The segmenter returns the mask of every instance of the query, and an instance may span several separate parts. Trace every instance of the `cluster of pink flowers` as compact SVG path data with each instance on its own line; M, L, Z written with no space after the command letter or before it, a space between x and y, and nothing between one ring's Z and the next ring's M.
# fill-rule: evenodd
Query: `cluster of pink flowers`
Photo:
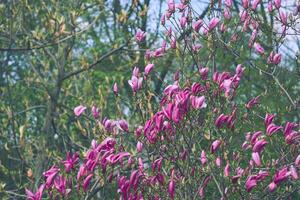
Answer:
M267 114L261 124L263 128L258 131L253 127L243 138L244 126L248 121L247 117L260 102L261 95L256 97L241 105L241 101L236 101L238 88L247 66L237 65L234 72L221 71L197 64L197 74L186 80L180 77L186 77L177 70L174 75L172 83L165 87L160 97L160 102L155 112L148 115L143 124L133 128L124 119L116 120L100 117L100 111L96 106L92 106L91 112L95 119L103 125L105 132L112 135L99 144L94 139L90 148L81 159L78 153L72 154L67 154L66 160L61 162L61 167L54 165L43 174L45 180L36 193L26 190L27 197L31 200L40 200L45 189L51 197L61 196L67 198L72 191L82 191L85 195L89 191L97 173L101 172L108 182L114 182L118 188L118 193L121 199L128 200L182 198L181 193L187 187L202 199L213 188L218 188L222 200L234 194L237 187L241 193L252 195L256 188L260 184L268 188L269 192L274 192L283 182L299 180L297 172L300 166L300 155L279 155L271 152L275 145L283 145L286 153L299 144L300 139L299 124L292 122L286 122L284 126L275 121L275 114ZM227 24L232 18L231 10L234 3L230 0L225 0L223 12L224 20L220 17L213 17L207 22L203 19L193 17L189 0L182 0L177 5L173 0L169 0L167 8L161 19L161 23L166 29L166 39L158 49L146 51L145 55L147 63L142 74L138 67L134 67L131 78L128 83L134 94L143 100L138 94L147 86L150 74L155 70L154 59L164 56L167 52L178 48L177 33L171 27L167 27L167 22L176 18L175 14L177 10L180 16L177 31L192 28L192 39L198 36L205 37L218 31L225 34ZM258 6L263 1L257 0L251 1L242 0L242 9L238 19L244 33L250 32L248 46L253 47L263 60L268 55L266 63L277 65L281 62L281 55L273 50L268 53L258 40L260 22L254 17ZM281 0L276 0L268 2L268 12L275 12L273 5L280 14L277 18L283 28L283 38L288 24L287 14L281 7ZM191 54L197 54L203 46L184 37L185 44L190 45ZM78 118L86 111L87 107L81 105L74 108L74 113ZM136 41L141 42L146 38L146 32L138 30L135 36ZM111 90L115 95L119 95L118 86L116 82ZM233 34L230 41L236 41L237 35ZM132 151L132 142L136 148ZM72 173L78 175L73 177ZM123 134L118 134L120 130Z

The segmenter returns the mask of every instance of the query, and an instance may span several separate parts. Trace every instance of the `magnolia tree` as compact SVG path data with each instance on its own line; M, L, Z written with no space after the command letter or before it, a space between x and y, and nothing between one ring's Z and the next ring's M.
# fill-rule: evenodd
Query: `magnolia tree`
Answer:
M132 90L133 100L131 104L135 106L140 114L139 121L129 120L130 126L125 119L113 120L101 115L97 107L88 108L83 105L74 108L74 114L78 117L91 114L109 137L101 141L93 140L89 149L84 152L68 153L66 158L43 173L44 180L36 192L26 189L27 199L38 200L43 196L52 199L90 199L97 196L98 191L107 184L115 188L115 197L122 199L195 199L203 198L214 199L254 199L258 198L275 199L285 199L297 197L300 186L298 172L300 168L299 131L300 126L299 122L277 121L275 113L267 113L260 101L260 95L246 101L238 91L243 87L243 79L252 68L255 72L264 74L275 81L293 107L295 103L274 74L274 70L281 62L282 56L278 50L290 34L297 34L300 6L292 6L293 11L282 8L280 0L264 2L260 0L235 2L228 0L210 3L208 19L199 15L188 0L175 3L169 0L167 4L167 9L161 19L161 25L165 30L165 37L160 48L145 51L146 65L143 72L135 66L128 83ZM161 59L170 52L176 52L180 58L181 65L165 85L163 92L158 94L153 91L153 77ZM216 64L217 54L220 50L234 58L236 65L223 72ZM249 51L243 56L240 48L234 46L237 40L247 41ZM147 37L145 30L138 30L135 36L136 43L142 43ZM273 46L264 46L262 40L275 36ZM114 83L112 91L118 99L122 100L117 83ZM272 16L272 27L261 17ZM204 63L198 57L203 54L208 55ZM231 11L239 9L239 14ZM257 113L265 113L264 117Z

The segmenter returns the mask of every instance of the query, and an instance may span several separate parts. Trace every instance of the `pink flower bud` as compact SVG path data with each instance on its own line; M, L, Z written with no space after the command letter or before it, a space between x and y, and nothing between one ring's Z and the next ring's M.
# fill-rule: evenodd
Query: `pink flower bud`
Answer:
M299 154L296 159L295 161L295 165L299 167L300 167L300 154Z
M210 148L211 153L215 153L217 149L218 149L221 144L221 141L219 140L215 140L212 144Z
M211 31L217 26L220 20L219 18L216 17L212 18L212 19L209 23L208 30Z
M277 187L277 185L273 182L269 184L268 187L270 192L274 192Z
M257 152L253 152L252 154L252 158L254 162L258 167L261 166L261 162L259 153Z
M150 64L152 63L148 64L145 68L145 72L144 73L146 77L150 72L151 72L154 67L154 64Z
M202 150L201 155L201 161L202 165L205 165L207 161L206 154L204 150Z
M267 7L269 12L272 12L273 10L272 1L270 1L269 0L268 5Z
M180 25L183 30L186 26L187 22L187 18L184 16L183 15L180 19Z
M264 54L265 51L263 47L258 43L254 43L254 47L256 51L260 54Z
M116 96L118 95L118 87L117 83L114 83L113 87L113 91Z
M138 140L137 147L137 152L141 153L143 149L143 143L142 143L139 141Z
M200 28L203 26L203 22L204 23L202 19L197 20L192 26L193 28L196 32L199 32Z
M80 105L74 108L74 113L78 118L86 109L86 107L81 105Z
M276 66L277 65L281 62L281 55L282 54L278 53L274 55L273 58L273 62Z
M172 177L170 183L169 181L168 192L169 194L171 199L174 199L175 191L175 183Z
M230 166L228 161L224 169L224 177L229 177L230 173Z
M285 26L287 23L287 15L285 11L281 10L280 9L279 13L281 21Z
M232 5L232 0L225 0L225 4L227 7L231 7Z
M218 156L215 161L215 163L217 167L221 167L221 158Z
M247 9L249 6L249 0L242 0L242 5L244 9Z
M281 0L274 0L275 7L278 9L281 7Z
M252 4L252 9L255 10L257 9L257 7L261 0L254 0Z
M168 6L168 11L172 13L175 12L175 4L174 0L168 0L168 4L167 2Z
M93 116L95 119L99 118L100 114L99 108L95 107L97 106L92 106L92 112Z

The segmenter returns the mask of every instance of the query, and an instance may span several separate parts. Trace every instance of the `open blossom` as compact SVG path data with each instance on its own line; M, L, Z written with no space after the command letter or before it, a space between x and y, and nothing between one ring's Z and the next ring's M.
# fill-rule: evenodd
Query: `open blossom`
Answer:
M134 93L135 92L136 92L141 89L142 85L143 79L142 77L139 78L135 76L132 76L131 80L128 80L128 82L131 87Z
M74 108L74 113L77 117L81 115L86 109L86 107L82 105L80 105Z
M192 107L196 109L204 108L206 107L205 98L204 96L198 97L194 96L190 96Z
M54 179L59 172L61 170L55 165L53 165L49 170L43 173L43 175L45 178L46 182L45 186L47 189L51 187L53 184Z
M145 38L146 36L146 32L145 32L140 29L138 29L136 33L135 37L138 42L142 42Z
M41 200L42 198L42 196L45 186L43 183L42 185L40 185L37 192L35 193L34 193L31 191L27 189L25 189L27 200Z
M72 170L73 170L75 166L79 159L79 157L78 153L72 154L71 155L68 151L66 160L62 161L62 162L64 165L66 172L67 173L68 173Z

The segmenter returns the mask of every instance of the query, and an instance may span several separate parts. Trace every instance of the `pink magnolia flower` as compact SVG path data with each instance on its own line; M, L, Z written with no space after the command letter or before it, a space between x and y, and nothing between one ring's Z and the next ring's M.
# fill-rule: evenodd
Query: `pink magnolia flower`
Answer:
M148 64L145 68L145 72L144 73L146 76L151 72L154 67L154 64L150 64L152 63Z
M285 11L281 10L280 9L279 13L281 21L285 26L287 23L287 15Z
M255 10L256 10L258 5L261 1L262 0L254 0L252 3L252 9Z
M117 124L120 128L122 130L126 132L129 132L128 124L126 120L122 119L120 120L119 120Z
M276 53L273 57L273 62L276 66L277 65L281 62L281 54L280 53Z
M269 114L267 113L265 117L265 122L264 120L265 126L266 128L272 123L275 116L275 114Z
M273 10L273 8L272 1L269 1L267 7L269 12L272 12Z
M175 4L174 0L168 0L168 4L167 2L168 6L168 11L172 13L175 12Z
M205 165L207 161L206 154L204 150L202 150L201 155L201 161L202 165Z
M187 18L184 16L183 15L180 19L180 25L183 30L186 26L187 22Z
M113 91L116 96L118 95L118 87L117 83L114 83L113 87Z
M292 165L291 164L290 169L291 176L294 180L298 180L299 178L297 171L297 169Z
M191 103L193 108L197 109L204 108L207 106L205 102L205 98L204 96L198 97L194 96L190 96Z
M84 179L83 184L83 188L84 192L87 192L87 190L91 181L91 180L93 176L93 174L90 174Z
M42 185L40 185L37 192L35 193L34 193L31 191L27 189L25 189L27 200L41 200L42 198L42 196L45 186L43 183Z
M271 182L268 186L270 192L276 191L275 190L277 187L277 185L273 182Z
M53 181L56 176L60 170L56 165L53 165L49 170L43 173L43 177L44 176L46 180L46 184L45 185L46 189L48 189L53 185Z
M215 161L215 163L217 167L221 167L221 158L218 156Z
M204 23L202 19L197 20L195 23L194 22L192 26L195 31L198 32L199 32L200 28L202 27Z
M253 152L252 154L252 158L254 162L258 167L261 166L261 161L260 156L258 152Z
M277 185L286 180L290 174L290 172L289 172L287 167L284 167L284 168L276 172L275 177L274 175L274 180L273 180L276 185Z
M141 78L135 77L137 76L132 76L131 80L128 80L128 82L131 87L134 93L135 92L136 92L141 89L143 80L142 76Z
M232 0L225 0L225 4L227 7L231 7L232 5Z
M249 101L245 106L247 109L250 109L256 105L260 103L260 96L258 96L254 98Z
M215 126L218 128L220 128L225 122L226 124L229 117L227 115L223 114L222 114L216 119L215 124Z
M295 165L299 167L300 167L300 153L295 160Z
M72 170L73 170L75 166L79 159L79 157L78 153L73 154L73 155L68 152L67 155L67 156L66 160L62 161L62 165L63 163L65 168L66 173L68 173Z
M268 136L270 136L274 133L277 132L282 129L282 126L279 126L272 123L273 124L268 125L266 132Z
M168 192L169 194L171 199L174 199L175 193L175 182L173 178L171 178L170 183L169 181Z
M145 38L147 33L143 31L140 29L138 29L136 33L135 37L138 42L142 42Z
M224 177L229 177L230 173L230 165L228 161L224 169Z
M70 189L68 190L66 189L67 181L65 177L61 175L55 179L54 182L54 186L61 195L63 196L67 195L67 194L70 190Z
M256 142L255 143L252 149L253 152L257 152L260 153L262 151L266 144L268 144L268 142L266 140L262 139L260 140L259 140Z
M247 9L249 6L249 0L242 0L242 5L244 9Z
M138 142L137 145L136 149L137 147L137 152L141 153L143 149L143 142L142 144L139 140Z
M78 106L74 108L74 113L77 117L81 115L86 109L86 107L81 105Z
M246 180L246 184L245 184L247 192L251 192L252 189L257 185L257 181L255 176L251 176Z
M221 144L221 140L215 140L212 144L210 148L211 153L215 153Z
M92 106L92 112L93 116L95 119L99 118L100 114L99 108L95 107L97 106Z
M264 54L265 50L264 49L260 44L255 42L254 45L255 50L260 54Z
M208 67L203 67L199 69L199 72L202 80L206 80L208 75L209 69Z
M281 0L274 0L274 4L277 9L279 9L281 6Z
M215 17L214 18L213 17L209 23L208 28L209 31L212 31L218 24L220 20L219 18Z
M226 7L223 14L225 19L230 20L231 18L231 13L229 9L227 8Z

